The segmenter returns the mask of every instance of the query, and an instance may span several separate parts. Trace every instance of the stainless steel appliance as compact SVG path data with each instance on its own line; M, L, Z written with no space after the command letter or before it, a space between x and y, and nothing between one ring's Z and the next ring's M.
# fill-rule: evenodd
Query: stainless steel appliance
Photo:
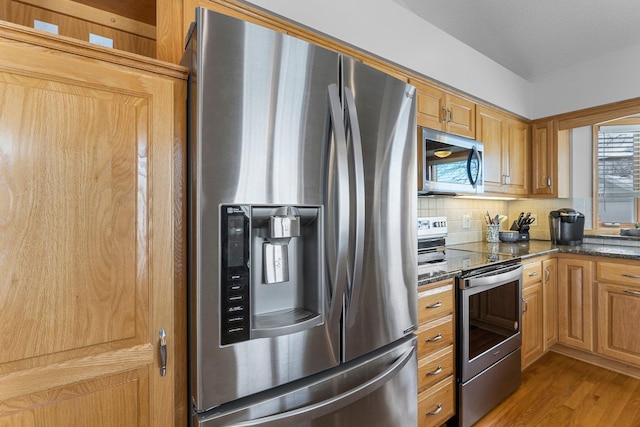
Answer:
M287 426L416 425L416 380L415 330L417 322L416 261L416 147L415 88L350 58L256 25L199 8L189 37L184 63L190 66L189 89L188 199L189 213L189 357L192 425L208 426L231 425Z
M483 171L484 165L484 147L482 142L426 128L420 128L418 133L421 138L418 148L419 170L419 194L479 194L484 193Z
M447 221L446 217L420 217L417 222L418 226L418 275L420 279L424 279L442 274L448 272L448 266L446 258L446 238L448 231Z
M584 227L585 218L583 214L570 208L564 208L549 212L549 220L550 234L552 243L556 244L574 246L581 245L583 241Z
M521 327L522 267L519 263L519 258L510 258L503 255L496 255L502 258L488 265L464 270L462 275L458 278L457 311L458 320L457 329L458 425L467 427L473 424L520 386L521 358Z

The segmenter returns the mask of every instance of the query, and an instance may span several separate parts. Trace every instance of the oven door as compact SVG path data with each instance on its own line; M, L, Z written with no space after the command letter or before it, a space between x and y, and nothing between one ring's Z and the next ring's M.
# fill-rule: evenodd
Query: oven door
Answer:
M460 380L464 383L512 352L521 347L521 303L522 265L511 265L480 274L460 279L458 293L459 327Z

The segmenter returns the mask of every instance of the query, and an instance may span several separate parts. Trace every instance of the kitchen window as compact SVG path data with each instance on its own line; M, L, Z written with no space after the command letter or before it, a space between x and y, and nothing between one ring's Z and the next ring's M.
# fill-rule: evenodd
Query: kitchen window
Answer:
M597 156L596 178L597 190L594 195L596 201L599 227L631 227L640 222L640 117L632 117L594 126L595 152Z

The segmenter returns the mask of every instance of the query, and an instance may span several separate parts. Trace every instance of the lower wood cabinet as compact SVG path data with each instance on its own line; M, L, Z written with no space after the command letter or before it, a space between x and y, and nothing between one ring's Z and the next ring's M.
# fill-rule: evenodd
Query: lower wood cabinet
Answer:
M428 426L440 426L447 420L455 415L455 383L454 368L455 364L454 345L455 340L454 319L454 283L451 279L419 287L418 292L418 311L419 327L417 332L418 338L418 423L419 427Z
M620 361L640 366L640 334L637 330L640 326L640 266L637 262L633 263L606 262L598 261L597 266L597 297L598 307L597 312L598 328L597 352Z
M546 352L552 346L558 342L558 293L557 276L558 266L557 259L553 258L542 261L543 305L544 343L544 351Z
M558 341L562 344L588 351L594 351L593 331L594 321L593 311L592 278L593 260L583 257L581 258L559 258L558 263Z
M537 258L528 262L524 265L523 276L522 311L522 346L521 351L522 367L525 368L542 355L557 341L558 332L557 311L557 260Z
M424 392L420 393L418 399L418 427L433 427L440 426L455 414L455 378L452 376L438 383Z
M522 365L523 368L542 355L544 351L543 322L543 286L540 281L523 289L522 296L522 345L521 349Z

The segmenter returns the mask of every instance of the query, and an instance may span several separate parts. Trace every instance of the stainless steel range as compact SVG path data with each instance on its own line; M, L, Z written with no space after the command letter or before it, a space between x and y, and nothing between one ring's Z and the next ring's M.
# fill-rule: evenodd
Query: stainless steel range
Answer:
M471 426L520 386L521 360L521 329L522 267L519 262L519 258L506 258L487 265L466 270L457 278L457 347L458 417L460 426Z

